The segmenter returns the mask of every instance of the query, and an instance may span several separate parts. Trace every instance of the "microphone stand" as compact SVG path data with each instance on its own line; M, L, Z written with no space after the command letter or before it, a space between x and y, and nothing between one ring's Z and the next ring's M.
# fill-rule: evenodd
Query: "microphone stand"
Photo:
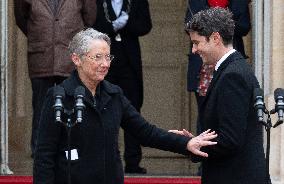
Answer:
M270 180L269 167L269 163L270 147L270 137L272 125L271 120L271 116L269 115L273 114L272 110L270 113L265 107L264 105L263 111L266 115L267 113L267 122L265 122L264 118L259 119L258 122L260 122L264 127L267 133L267 138L266 155L266 178L267 184L271 184Z
M267 184L271 184L270 180L269 167L270 162L269 164L270 150L270 138L272 125L271 121L270 112L266 110L265 109L265 113L268 115L267 119L267 123L263 122L265 125L265 129L267 133L267 139L266 154L266 174Z
M85 94L85 90L82 86L78 86L75 90L76 99L76 103L75 108L70 110L66 109L63 108L62 99L63 98L64 100L65 94L64 88L60 86L56 86L54 90L55 101L55 105L53 107L55 111L55 122L57 122L61 123L66 127L67 137L67 176L68 184L71 184L71 134L71 130L77 123L81 123L82 121L82 112L85 107L83 103L83 98ZM75 121L73 115L77 110L77 117ZM61 112L63 111L62 115L63 115L61 120ZM66 123L63 121L66 120ZM73 123L72 121L73 118Z
M65 124L62 120L61 123L66 127L67 135L67 155L68 153L67 158L67 180L68 184L69 184L73 183L71 181L71 145L70 147L71 143L71 131L72 127L74 127L75 126L77 122L76 121L72 122L72 118L71 120L72 115L74 112L73 108L72 110L68 110L64 109L64 114L67 115L67 121Z

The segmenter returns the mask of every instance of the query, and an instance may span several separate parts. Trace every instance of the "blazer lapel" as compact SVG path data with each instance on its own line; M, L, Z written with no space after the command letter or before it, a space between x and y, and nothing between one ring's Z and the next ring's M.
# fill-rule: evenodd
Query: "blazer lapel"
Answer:
M128 4L128 0L123 0L122 11L127 11L127 10L129 5L131 7L131 3L130 5ZM131 2L131 1L130 0L130 2ZM130 8L130 9L131 9L132 8Z
M42 1L50 12L51 12L52 15L53 13L53 7L52 0L44 0L46 1Z
M47 2L50 8L53 15L57 15L56 14L59 4L59 0L47 0Z
M59 13L61 9L66 1L67 0L58 0L58 6L56 12L57 15L58 13L58 11Z
M50 10L54 16L58 14L58 13L62 7L66 0L46 0L48 5L50 8ZM53 2L56 1L58 2Z
M106 0L107 5L107 9L109 13L110 19L111 20L113 21L116 20L117 17L112 6L111 0ZM124 2L123 3L124 5Z
M106 0L107 4L110 17L111 20L115 20L117 17L112 6L111 0ZM128 0L123 0L122 8L121 11L126 11L127 9L128 4Z
M214 72L213 78L209 86L205 97L201 104L201 107L208 98L209 95L210 97L210 94L216 83L220 77L222 73L225 69L230 63L242 58L243 58L239 52L235 51L235 52L228 56L224 62L219 66L218 70Z

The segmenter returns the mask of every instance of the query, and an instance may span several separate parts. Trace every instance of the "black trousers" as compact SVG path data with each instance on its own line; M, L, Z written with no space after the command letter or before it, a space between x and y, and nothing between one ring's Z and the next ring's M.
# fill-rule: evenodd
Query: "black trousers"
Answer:
M32 89L33 94L32 95L32 103L33 111L32 128L31 145L32 157L33 157L35 149L37 139L37 135L38 127L40 119L41 112L45 96L49 88L62 82L66 77L55 76L53 77L33 78L31 79Z
M140 82L137 80L137 76L133 70L129 65L121 65L117 64L119 65L112 65L106 78L108 81L119 86L123 90L124 94L130 101L139 113L140 112L141 106L138 105L141 97L139 87ZM138 140L136 139L131 135L124 131L124 146L125 144L124 157L125 163L127 167L138 167L140 162L142 158L142 152L140 144Z

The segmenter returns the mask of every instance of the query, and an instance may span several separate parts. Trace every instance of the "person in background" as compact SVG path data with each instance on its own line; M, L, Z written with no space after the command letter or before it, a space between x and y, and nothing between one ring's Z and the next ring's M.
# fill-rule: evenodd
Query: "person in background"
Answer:
M74 70L74 65L69 56L68 49L68 45L72 37L86 26L91 26L95 23L96 17L96 0L32 0L14 0L14 12L17 25L27 38L28 64L29 76L31 80L32 88L32 103L33 111L32 130L31 145L32 157L33 157L35 145L36 145L38 124L40 117L40 113L42 108L43 98L49 88L61 82L69 76L72 70Z
M202 184L250 184L254 183L259 184L265 184L270 183L270 178L266 178L266 170L265 157L263 147L263 130L262 126L257 120L256 112L254 108L254 102L253 93L255 88L259 88L258 82L250 66L247 62L242 54L233 48L233 41L235 26L233 15L229 10L220 7L199 11L188 23L186 29L188 31L192 44L192 54L199 54L202 59L204 65L214 65L214 75L203 101L200 105L199 110L199 120L201 131L208 129L215 131L219 136L213 140L219 143L209 147L205 147L201 149L210 155L206 158L192 156L192 161L202 161Z
M69 48L72 60L76 67L76 69L69 78L65 80L58 86L54 87L49 90L45 99L40 122L38 140L35 153L33 173L33 180L34 184L58 184L67 183L67 178L74 184L124 184L123 170L118 146L119 128L121 127L142 143L142 145L186 155L190 153L204 157L208 157L207 153L199 151L202 146L211 146L217 143L209 140L217 138L217 134L208 130L195 137L189 137L172 133L156 127L145 120L127 98L123 94L121 88L103 79L107 74L114 56L110 54L111 39L105 34L90 28L76 34L70 43ZM55 91L60 86L62 89L64 98L62 102L64 110L73 109L75 101L77 88L79 86L84 89L83 102L85 108L82 115L83 121L74 125L70 134L68 134L65 124L66 120L64 115L61 116L63 123L55 122L55 113L53 107L55 103L54 97ZM68 160L68 150L71 150L70 160ZM68 135L70 135L71 144L68 144ZM68 169L68 161L71 167Z
M139 41L139 37L143 36L149 33L152 27L148 1L146 0L97 0L98 13L97 14L97 20L94 28L101 32L108 34L112 42L111 49L111 53L116 56L109 72L105 79L108 81L121 87L124 93L138 112L140 112L143 102L143 81L142 68L141 51ZM148 171L145 168L138 166L142 158L142 152L140 144L135 138L126 132L124 132L124 144L125 148L124 152L125 168L125 173L133 173L144 174Z

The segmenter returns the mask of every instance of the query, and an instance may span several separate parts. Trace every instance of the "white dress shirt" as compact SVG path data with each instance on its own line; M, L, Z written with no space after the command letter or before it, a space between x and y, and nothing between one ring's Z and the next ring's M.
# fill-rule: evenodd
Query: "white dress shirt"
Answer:
M225 60L226 59L228 59L226 58L237 50L234 49L232 49L229 51L222 57L221 58L216 64L215 67L215 71L217 71L219 67Z

